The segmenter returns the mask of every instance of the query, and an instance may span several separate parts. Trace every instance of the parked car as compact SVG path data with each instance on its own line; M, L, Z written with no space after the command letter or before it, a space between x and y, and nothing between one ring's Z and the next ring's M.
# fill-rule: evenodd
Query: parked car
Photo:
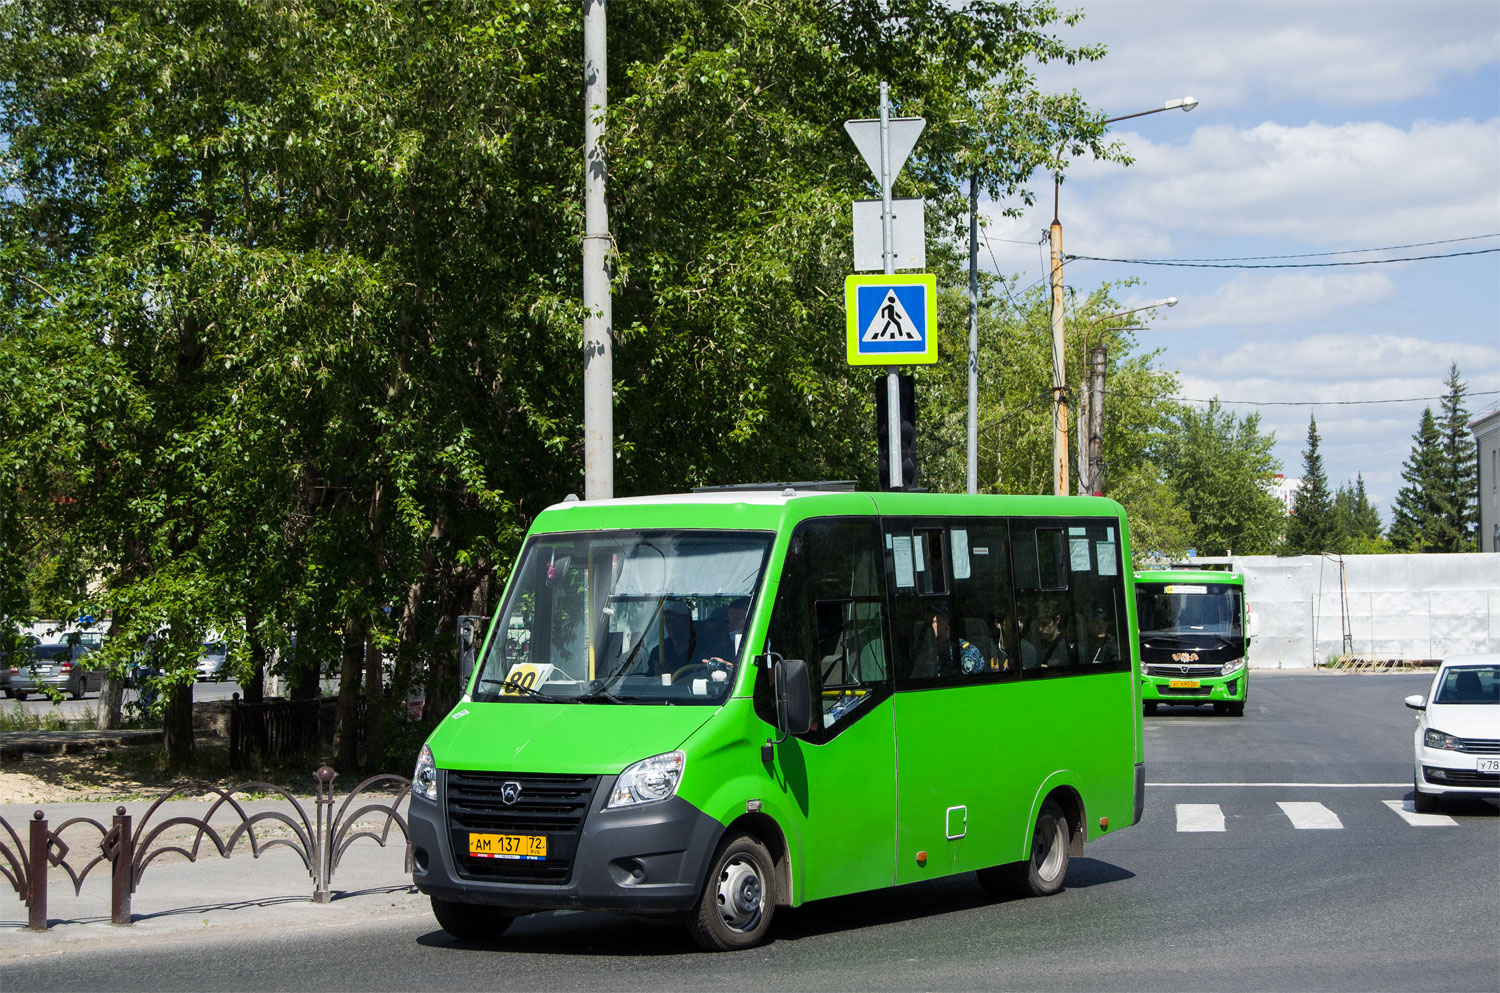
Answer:
M226 666L227 654L225 644L209 642L203 644L201 652L197 665L197 680L218 682L226 678Z
M1500 653L1450 657L1442 662L1427 696L1415 695L1405 698L1405 706L1418 711L1414 743L1414 810L1421 812L1435 812L1443 796L1472 795L1500 797Z
M80 699L88 692L97 692L103 687L104 671L89 671L84 663L93 649L83 644L54 643L31 646L22 652L12 656L8 670L9 684L3 689L7 696L23 700L44 686L55 687L75 699Z

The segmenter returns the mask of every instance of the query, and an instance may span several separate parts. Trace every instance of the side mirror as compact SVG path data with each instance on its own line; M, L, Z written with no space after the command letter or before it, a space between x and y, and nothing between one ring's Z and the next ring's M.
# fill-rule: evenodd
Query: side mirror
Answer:
M1426 709L1426 702L1423 695L1415 695L1407 696L1404 701L1405 706L1411 709L1420 711Z
M1247 614L1247 640L1255 637L1259 635L1259 627L1258 614L1252 612Z
M807 733L811 724L811 690L810 679L806 662L799 659L779 659L772 669L779 731L784 735L798 735Z
M456 619L456 627L459 657L459 681L461 690L466 688L475 667L477 652L481 641L480 626L485 618L477 615L459 615Z

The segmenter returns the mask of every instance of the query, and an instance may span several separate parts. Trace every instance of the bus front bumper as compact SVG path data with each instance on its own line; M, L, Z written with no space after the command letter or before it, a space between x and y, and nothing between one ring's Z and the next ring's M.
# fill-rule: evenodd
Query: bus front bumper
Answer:
M439 789L439 803L414 795L410 801L409 825L413 859L413 884L423 893L453 902L494 906L523 913L561 908L649 913L681 913L697 904L707 864L724 826L679 797L617 810L592 809L584 821L567 881L557 884L497 881L478 877L458 867L468 859L456 857ZM608 797L610 783L604 783L599 796Z
M1243 668L1227 676L1186 678L1146 673L1141 676L1141 699L1147 702L1153 701L1185 703L1237 702L1246 700L1248 677L1248 669Z

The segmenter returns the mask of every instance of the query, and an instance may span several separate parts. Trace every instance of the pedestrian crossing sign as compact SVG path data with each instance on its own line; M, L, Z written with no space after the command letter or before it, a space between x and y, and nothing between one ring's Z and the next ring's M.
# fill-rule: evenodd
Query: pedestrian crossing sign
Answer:
M934 274L913 273L909 274L849 275L845 283L847 360L850 365L881 365L932 364L937 362L936 325L936 278Z

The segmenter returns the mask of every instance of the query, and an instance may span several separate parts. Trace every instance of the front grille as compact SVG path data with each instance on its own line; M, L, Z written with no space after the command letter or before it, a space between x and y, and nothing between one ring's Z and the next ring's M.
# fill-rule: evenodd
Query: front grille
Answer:
M1482 773L1471 770L1439 769L1424 766L1424 778L1433 785L1449 785L1475 787L1500 787L1500 773Z
M1218 665L1147 664L1145 668L1148 675L1166 678L1192 678L1217 677L1222 675L1222 667Z
M1463 739L1458 739L1460 746L1458 750L1466 753L1477 754L1500 754L1500 740L1494 739Z
M459 876L494 881L557 885L567 884L574 862L582 827L598 784L598 776L524 774L472 771L448 771L446 779L447 824ZM468 856L470 832L516 835L546 835L547 857L542 861L477 858ZM520 787L515 804L503 803L502 793L509 782Z

